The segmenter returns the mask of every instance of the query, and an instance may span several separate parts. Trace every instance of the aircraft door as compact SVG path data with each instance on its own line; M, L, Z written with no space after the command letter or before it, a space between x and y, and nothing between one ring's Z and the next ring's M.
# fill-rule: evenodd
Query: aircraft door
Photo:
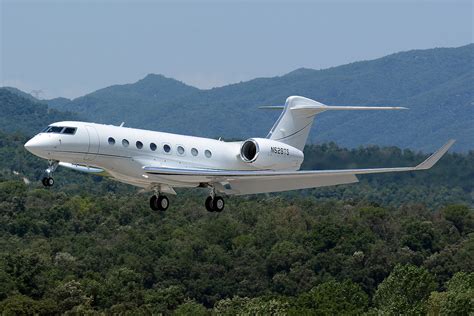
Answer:
M87 161L91 161L95 160L99 151L100 145L99 135L98 134L96 129L93 126L85 125L88 134L89 140L88 153L85 155L84 160Z

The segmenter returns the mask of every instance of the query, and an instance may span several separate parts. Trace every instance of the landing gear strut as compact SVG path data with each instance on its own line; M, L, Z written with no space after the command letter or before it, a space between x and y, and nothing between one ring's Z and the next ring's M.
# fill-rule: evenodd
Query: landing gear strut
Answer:
M221 196L217 196L215 195L215 191L213 188L210 193L210 195L205 201L205 206L208 212L222 212L225 206L225 204L224 200Z
M165 211L168 209L169 205L169 199L165 196L160 194L156 195L155 193L150 199L150 208L155 211Z
M57 167L58 167L59 163L58 161L49 161L49 166L45 171L45 175L42 179L42 184L46 187L50 187L54 185L54 180L52 176Z

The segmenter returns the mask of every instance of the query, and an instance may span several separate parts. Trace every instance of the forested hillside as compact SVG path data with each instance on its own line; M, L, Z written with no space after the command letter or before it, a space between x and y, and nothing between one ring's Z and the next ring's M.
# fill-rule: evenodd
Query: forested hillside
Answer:
M212 310L219 314L257 313L302 314L349 314L376 313L417 314L440 311L466 315L473 310L471 303L474 293L474 266L473 211L464 205L451 205L431 211L419 203L394 208L357 202L320 202L311 197L230 199L225 213L206 215L200 199L188 194L174 199L174 207L164 214L152 213L143 202L148 196L141 194L74 195L55 190L29 189L19 181L0 183L2 216L0 220L0 310L6 313L37 313L44 314L71 312L82 314L98 312L140 314L162 313L169 314L205 315Z
M175 80L158 75L149 75L133 84L117 85L99 90L68 102L64 99L51 101L49 105L58 109L77 112L90 120L115 124L125 121L129 126L204 136L241 138L265 136L279 115L278 111L264 111L257 108L261 105L281 105L289 95L302 95L330 105L393 105L409 107L409 111L389 112L326 112L317 117L310 141L319 143L333 141L345 146L354 147L363 144L392 145L427 151L436 149L442 141L452 138L459 140L453 150L466 151L474 148L474 63L474 43L460 48L442 48L402 52L374 60L358 62L322 70L300 69L279 77L257 79L208 90L200 90Z
M0 131L25 133L28 135L33 135L39 132L49 124L54 122L66 120L77 120L78 116L68 112L62 112L48 107L48 105L41 102L37 102L33 97L25 93L20 96L20 92L13 90L10 88L0 88Z
M206 213L203 203L206 192L198 190L180 190L165 213L156 213L148 209L148 194L110 180L59 169L56 175L57 186L45 190L37 181L46 163L28 154L22 147L26 136L0 133L0 312L4 314L134 314L197 315L273 314L286 315L317 314L446 314L467 315L473 312L474 284L474 151L467 154L448 153L432 171L362 177L359 184L278 194L228 198L224 213ZM346 149L331 144L306 147L306 168L337 168L375 166L411 165L424 159L427 155L397 148L365 147Z

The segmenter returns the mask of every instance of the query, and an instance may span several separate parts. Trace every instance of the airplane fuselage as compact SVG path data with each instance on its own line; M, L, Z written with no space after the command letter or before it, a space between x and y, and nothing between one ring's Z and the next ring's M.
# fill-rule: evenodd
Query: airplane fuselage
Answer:
M28 150L41 158L66 163L89 166L100 168L114 178L122 182L146 188L155 183L167 184L176 187L194 187L200 184L195 177L189 180L180 176L179 180L169 176L159 178L151 177L143 173L143 167L149 165L167 168L207 170L298 170L304 158L303 152L284 144L278 144L262 154L267 155L269 163L265 165L257 165L244 161L241 156L241 147L243 142L227 142L213 139L160 132L118 126L71 121L53 123L49 127L75 128L74 134L66 134L59 132L41 132L33 138L25 145Z

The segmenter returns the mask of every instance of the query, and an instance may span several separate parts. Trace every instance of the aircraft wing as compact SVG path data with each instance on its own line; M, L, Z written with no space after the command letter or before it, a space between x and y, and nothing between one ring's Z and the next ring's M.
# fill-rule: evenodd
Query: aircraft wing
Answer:
M299 171L242 171L207 169L187 169L169 168L148 166L142 167L147 174L156 175L165 178L182 179L188 181L194 181L213 185L220 191L225 193L238 195L275 192L328 186L358 182L356 175L367 174L424 170L429 169L436 164L439 160L449 149L454 144L455 140L450 140L437 151L420 164L414 167L379 168L363 169L323 170Z

